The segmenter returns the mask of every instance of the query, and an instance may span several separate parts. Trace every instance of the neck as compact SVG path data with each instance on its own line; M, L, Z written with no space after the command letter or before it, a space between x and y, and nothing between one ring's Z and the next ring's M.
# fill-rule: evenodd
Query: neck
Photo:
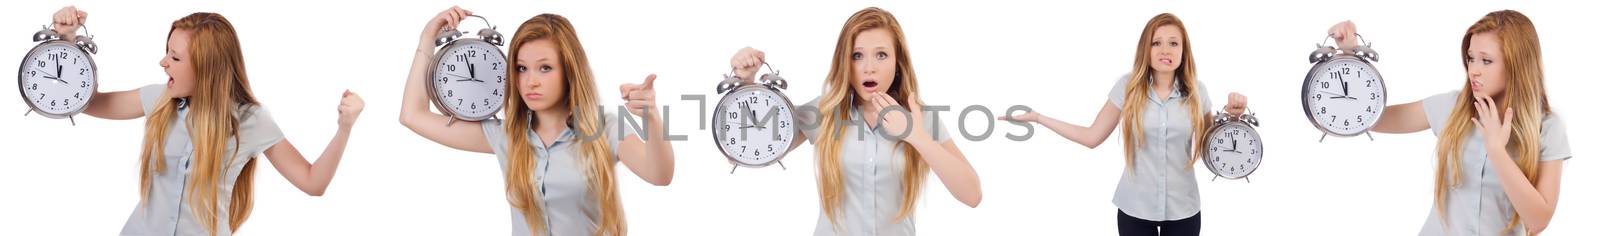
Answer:
M546 110L534 111L533 113L538 122L532 127L537 131L559 132L565 129L572 113L570 109L556 105L558 106Z
M1175 71L1156 71L1153 75L1154 79L1154 83L1157 88L1165 88L1170 87L1173 83L1175 79Z

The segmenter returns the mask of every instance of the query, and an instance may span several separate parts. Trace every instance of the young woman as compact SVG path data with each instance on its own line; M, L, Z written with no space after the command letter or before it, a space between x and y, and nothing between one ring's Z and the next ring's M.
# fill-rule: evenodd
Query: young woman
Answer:
M541 14L522 23L511 40L509 57L513 62L505 88L509 95L504 101L505 119L446 124L452 118L430 111L425 83L434 49L433 41L443 28L453 28L472 13L456 6L437 14L423 29L405 89L400 118L401 123L419 135L451 148L474 152L496 154L505 175L507 200L514 209L512 235L626 235L626 223L615 178L614 165L619 161L645 181L658 186L665 186L671 182L674 169L673 147L665 139L662 117L656 113L653 87L654 75L648 76L643 84L627 84L620 87L630 113L644 117L646 134L655 138L647 143L625 126L619 125L620 119L602 118L594 78L583 48L571 23L564 17L553 14Z
M365 105L358 95L346 91L339 106L338 129L326 148L314 164L306 161L302 155L283 135L267 110L251 93L237 36L229 20L216 13L195 13L173 22L169 34L165 55L159 62L169 76L165 85L150 85L134 90L95 94L84 113L99 118L122 120L146 117L144 139L140 156L140 203L123 228L121 235L232 235L248 217L252 206L252 187L257 154L262 152L283 177L308 195L321 196L334 175L353 125ZM55 13L53 20L57 32L69 38L86 21L87 13L68 6Z
M942 124L927 122L933 114L923 113L915 75L904 35L899 24L891 14L879 8L866 8L850 16L841 32L822 96L802 106L818 109L818 113L796 115L801 125L803 139L817 146L817 178L822 210L814 235L915 235L913 213L925 177L930 170L939 177L952 195L969 207L976 207L983 197L977 175ZM750 81L764 60L764 52L745 47L730 60L738 78ZM789 149L799 147L801 139L796 139ZM895 140L893 134L906 134L904 139Z
M1408 133L1430 130L1438 137L1435 156L1437 160L1433 208L1421 231L1421 235L1536 235L1549 225L1559 196L1562 166L1571 156L1564 123L1550 108L1546 97L1538 35L1530 19L1517 11L1505 10L1489 13L1468 28L1461 40L1461 59L1467 76L1459 91L1449 91L1414 102L1388 106L1373 131L1388 133ZM1347 21L1332 26L1328 32L1339 41L1341 48L1355 48L1356 26Z
M1184 24L1174 14L1162 13L1149 20L1138 41L1132 72L1119 80L1109 94L1109 98L1091 125L1087 127L1064 122L1033 112L999 118L1005 120L1039 123L1067 139L1090 148L1100 146L1120 123L1126 167L1116 190L1113 202L1118 208L1118 228L1120 235L1198 235L1201 227L1200 200L1194 170L1195 163L1202 154L1198 151L1211 118L1208 111L1212 105L1205 85L1198 80L1194 58ZM1246 96L1231 92L1225 111L1235 117L1246 110Z

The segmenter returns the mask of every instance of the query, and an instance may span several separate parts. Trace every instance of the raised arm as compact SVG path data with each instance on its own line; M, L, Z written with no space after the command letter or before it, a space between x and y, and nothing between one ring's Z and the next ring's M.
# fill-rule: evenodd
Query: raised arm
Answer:
M404 95L399 119L401 123L415 133L435 142L455 149L483 153L493 153L485 137L480 122L459 121L447 125L452 118L429 110L428 94L425 85L434 51L433 43L442 28L458 26L460 21L473 13L457 7L453 7L438 14L425 25L419 40L404 90Z
M123 120L139 118L144 116L141 101L137 89L132 90L105 93L97 91L93 94L93 98L86 106L84 113L98 118L117 120ZM62 35L66 40L76 37L75 33L86 22L88 13L77 9L73 6L66 6L54 13L52 17L53 28L56 33Z
M647 182L657 186L665 186L671 183L674 173L675 159L671 141L666 139L664 123L661 116L656 112L655 93L653 86L656 76L652 74L647 77L643 84L625 84L620 87L622 98L626 101L626 106L631 114L643 117L646 131L642 136L650 141L641 140L638 136L625 137L618 148L620 161L625 165L636 175ZM619 123L618 128L628 128Z
M997 119L1002 120L1024 122L1034 122L1043 125L1057 134L1067 139L1092 149L1097 147L1105 141L1120 122L1122 109L1107 101L1102 108L1090 126L1086 127L1065 122L1034 112L1030 112L1015 116L1002 116Z
M334 136L314 163L309 163L286 137L267 149L265 153L268 159L280 174L293 185L305 193L312 196L322 196L334 176L343 154L351 132L352 127L364 107L364 101L356 94L346 91L343 95L339 109L339 126Z

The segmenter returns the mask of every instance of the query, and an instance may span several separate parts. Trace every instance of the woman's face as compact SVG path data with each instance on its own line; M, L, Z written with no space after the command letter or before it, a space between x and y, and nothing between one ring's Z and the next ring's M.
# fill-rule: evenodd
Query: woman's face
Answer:
M517 84L523 103L530 109L534 111L545 111L557 106L564 97L565 79L558 53L553 41L548 39L538 39L523 44L518 48L515 69L518 73Z
M852 71L851 79L852 85L859 99L866 100L869 95L884 92L894 83L897 65L895 39L888 29L880 28L875 28L862 31L855 37L851 55Z
M1150 48L1148 58L1151 68L1158 72L1167 73L1174 72L1183 63L1182 59L1184 54L1184 45L1183 36L1179 28L1173 25L1165 25L1157 27L1152 36L1151 41L1147 43Z
M190 41L193 35L193 31L184 29L175 29L170 34L167 44L167 51L163 58L160 60L160 64L169 77L167 84L166 90L169 95L176 98L187 97L191 95L195 86L195 72L190 53Z
M1466 70L1473 95L1477 97L1495 97L1501 94L1505 89L1506 81L1504 61L1498 34L1494 32L1474 34L1470 37Z

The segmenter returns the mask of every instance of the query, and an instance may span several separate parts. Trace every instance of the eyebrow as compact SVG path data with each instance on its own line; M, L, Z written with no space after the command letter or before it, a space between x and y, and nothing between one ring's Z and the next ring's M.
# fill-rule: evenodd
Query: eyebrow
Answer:
M872 49L887 49L887 47L885 46L877 46ZM855 47L856 50L866 49L864 47Z

